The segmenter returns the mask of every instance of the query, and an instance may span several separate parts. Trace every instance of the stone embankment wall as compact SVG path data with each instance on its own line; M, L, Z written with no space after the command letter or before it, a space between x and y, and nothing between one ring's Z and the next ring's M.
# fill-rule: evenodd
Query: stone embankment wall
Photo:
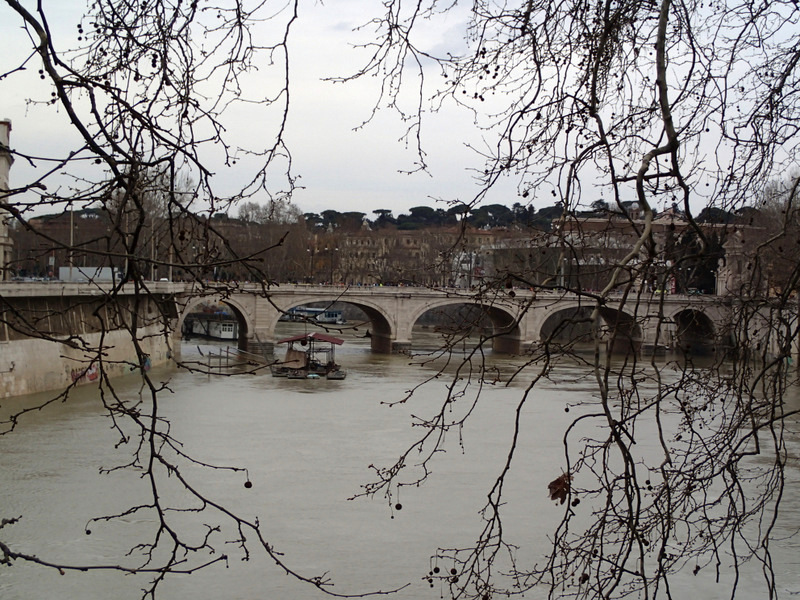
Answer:
M96 297L82 298L52 297L0 298L0 309L4 315L0 322L0 398L47 391L63 390L70 386L96 383L103 376L114 377L169 362L173 357L176 337L174 333L175 316L167 303L151 297Z
M102 374L112 377L128 374L138 368L139 362L130 332L117 330L104 334L89 334L84 337L86 349L48 340L28 339L0 343L0 398L65 389L69 386L96 383ZM146 355L145 368L168 363L172 357L171 345L167 344L163 332L154 326L138 329L139 345ZM103 348L102 360L98 359L99 354L96 349Z

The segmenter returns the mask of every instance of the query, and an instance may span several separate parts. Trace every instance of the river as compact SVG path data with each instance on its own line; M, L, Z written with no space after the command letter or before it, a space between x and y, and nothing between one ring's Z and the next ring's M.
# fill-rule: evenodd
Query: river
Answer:
M251 519L258 516L271 543L290 567L308 575L326 575L335 582L334 592L349 594L406 587L395 596L400 600L438 599L447 591L424 580L433 565L429 559L438 547L453 548L472 544L481 526L479 511L507 453L516 405L527 382L524 376L511 386L489 385L460 435L450 435L423 486L403 488L391 503L403 506L393 510L384 498L347 500L371 479L370 464L388 466L419 434L410 416L426 414L441 399L447 382L441 378L417 390L405 404L390 405L434 370L403 356L371 355L367 339L350 337L336 357L350 371L345 381L278 379L266 373L233 377L211 376L167 369L150 371L155 380L168 381L172 393L162 393L161 408L187 453L205 462L247 467L247 473L186 468L203 492ZM0 517L23 517L19 523L3 528L0 539L19 551L36 552L41 558L73 564L131 564L125 553L135 543L145 541L154 524L144 514L134 514L111 523L89 521L94 517L116 513L147 499L145 482L130 471L99 472L130 460L131 444L114 447L120 436L104 412L94 387L80 387L70 401L24 417L15 433L0 438ZM543 382L522 415L524 435L506 492L505 526L522 562L536 560L548 547L548 538L565 509L547 498L547 484L560 474L564 464L562 436L581 400L591 402L593 385L584 367L567 364L557 367L550 382ZM192 575L169 577L159 590L159 599L319 600L324 594L285 575L258 549L246 562L230 543L231 560ZM110 572L64 572L19 563L0 567L0 598L7 600L97 600L138 598L150 578ZM779 590L785 598L800 593L800 544L788 536L800 526L800 438L795 418L786 473L787 490L773 545ZM672 582L674 597L727 598L726 588L705 571L696 577L688 573ZM743 569L740 598L764 598L758 567L752 563ZM141 392L135 375L114 381L123 397L134 398ZM183 343L184 359L202 359L212 344ZM506 376L515 367L515 358L489 356L491 365ZM4 413L37 401L43 396L11 399L3 404ZM222 529L221 539L233 539L233 532ZM546 598L534 589L527 597ZM191 522L194 514L175 516Z

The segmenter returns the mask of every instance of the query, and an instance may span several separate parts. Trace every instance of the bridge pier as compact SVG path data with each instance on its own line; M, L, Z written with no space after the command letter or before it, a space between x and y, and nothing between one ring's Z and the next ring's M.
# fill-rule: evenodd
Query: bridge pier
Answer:
M626 336L610 336L606 341L606 352L611 354L620 355L641 355L643 347L642 339Z
M263 341L258 338L258 336L252 336L254 337L246 338L244 350L252 354L268 357L274 355L274 342L270 341Z
M379 331L370 331L371 349L373 353L384 354L402 353L411 349L411 342L403 342L397 341L388 333L383 333Z
M391 344L391 353L396 354L410 354L412 347L411 342L403 342L393 341Z
M492 339L492 351L496 353L512 355L517 355L521 353L523 349L523 345L520 339L515 337L502 335Z

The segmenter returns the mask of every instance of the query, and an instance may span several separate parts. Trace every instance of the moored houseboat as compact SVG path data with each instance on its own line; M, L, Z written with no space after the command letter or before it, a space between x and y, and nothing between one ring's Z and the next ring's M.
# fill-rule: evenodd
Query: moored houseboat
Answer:
M295 322L312 321L323 324L331 324L340 325L347 322L343 316L343 311L329 308L318 308L302 306L298 306L290 309L283 314L279 320L284 321Z
M343 344L343 340L321 332L311 332L297 335L278 341L278 344L288 344L285 356L283 360L272 365L271 372L274 377L286 377L292 379L310 379L323 377L333 380L343 380L346 376L346 371L335 362L335 346Z

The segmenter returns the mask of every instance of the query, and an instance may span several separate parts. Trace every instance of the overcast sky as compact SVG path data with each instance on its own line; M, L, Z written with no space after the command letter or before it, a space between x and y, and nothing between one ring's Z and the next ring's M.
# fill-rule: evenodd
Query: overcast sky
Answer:
M448 110L430 116L422 135L431 173L404 174L416 164L415 148L406 148L400 138L405 128L394 113L383 109L366 128L354 131L369 115L380 83L378 77L340 85L322 81L324 77L347 75L358 66L359 52L351 47L353 40L364 39L370 32L353 33L351 29L365 20L369 10L379 11L381 3L368 0L339 0L322 5L310 2L302 8L291 38L292 98L287 139L293 153L294 167L302 189L297 191L293 199L303 212L319 212L326 209L369 213L376 209L392 209L396 215L418 205L437 206L432 198L470 200L477 191L468 169L482 166L474 153L463 145L466 138L480 144L481 135L473 125L471 115L461 110ZM26 106L26 86L42 85L33 70L24 78L16 77L0 82L0 117L13 120L12 146L35 155L54 154L67 147L72 133L63 112ZM75 40L77 24L85 4L82 0L61 0L46 3L56 30L54 37L62 35L62 47ZM420 40L428 49L463 48L464 23L455 15L422 32ZM15 58L14 52L26 51L27 38L21 32L19 19L7 8L0 8L0 38L4 43L0 64L5 70ZM259 115L244 112L225 123L247 145L248 136L269 134L269 129L258 126ZM514 182L509 182L487 200L510 206L519 200ZM30 179L30 167L18 160L11 173L12 187ZM226 177L236 177L219 164L219 180L224 188Z

